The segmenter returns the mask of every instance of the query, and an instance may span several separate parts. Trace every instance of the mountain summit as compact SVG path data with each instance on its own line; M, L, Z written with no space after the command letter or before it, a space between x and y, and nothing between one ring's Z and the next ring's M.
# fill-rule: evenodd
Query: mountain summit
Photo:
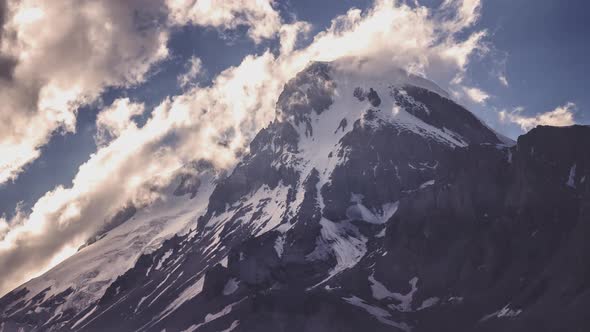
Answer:
M285 85L276 105L276 120L256 135L248 152L228 176L200 162L196 177L180 179L180 188L171 188L170 202L140 211L44 275L21 286L0 299L2 331L106 331L466 331L574 331L590 324L585 312L590 305L590 253L586 239L590 233L590 154L583 142L590 142L590 128L579 126L564 128L538 127L514 142L503 139L431 81L401 72L367 73L356 63L341 61L333 63L314 62Z

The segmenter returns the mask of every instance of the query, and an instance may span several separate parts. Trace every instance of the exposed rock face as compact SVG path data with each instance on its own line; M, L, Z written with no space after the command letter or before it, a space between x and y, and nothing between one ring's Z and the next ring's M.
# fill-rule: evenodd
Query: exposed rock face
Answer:
M277 119L259 133L250 145L250 151L227 177L217 179L209 192L200 181L183 182L195 199L208 202L189 233L166 240L158 249L140 256L133 266L108 285L97 299L81 306L59 307L69 293L54 295L51 289L32 291L25 284L0 300L4 330L44 330L260 331L576 331L590 328L587 312L590 302L590 245L585 241L590 235L590 128L579 126L564 128L538 127L520 138L515 146L504 145L497 135L461 106L435 92L412 84L411 78L396 78L394 83L373 79L349 80L350 72L327 63L314 63L287 84L277 103ZM102 239L84 250L89 250L107 240Z
M403 198L398 211L391 222L397 226L387 229L385 240L393 246L389 252L391 263L406 259L413 263L399 266L410 274L417 274L425 291L424 297L439 293L461 298L461 303L445 306L433 306L418 316L416 330L431 331L447 330L484 331L573 331L588 328L590 322L584 313L588 303L588 263L590 256L584 238L590 235L588 208L590 203L589 188L582 174L588 174L590 155L580 142L590 140L590 127L555 128L540 127L519 138L517 146L509 149L501 149L488 145L471 146L467 149L456 151L451 163L437 174L435 184ZM573 176L573 186L568 185L572 167L579 164L586 170ZM386 270L382 279L388 279Z

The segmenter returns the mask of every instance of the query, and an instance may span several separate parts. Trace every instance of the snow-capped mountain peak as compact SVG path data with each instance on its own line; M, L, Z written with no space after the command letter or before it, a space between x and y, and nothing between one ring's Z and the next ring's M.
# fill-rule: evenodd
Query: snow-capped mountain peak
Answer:
M528 135L510 148L474 115L450 99L434 82L396 70L379 73L349 59L332 63L314 62L286 84L277 102L277 119L257 134L244 157L227 176L205 175L197 181L182 180L179 195L191 192L164 206L153 206L137 214L43 276L20 287L0 300L4 329L59 330L103 330L107 329L169 331L277 331L438 330L439 326L485 328L526 311L538 287L513 295L527 281L535 283L542 268L555 263L543 257L523 271L519 254L509 260L506 246L527 254L541 244L531 235L558 212L536 213L539 192L555 198L564 211L582 211L561 216L571 221L566 228L539 231L544 240L568 233L590 208L577 209L590 193L589 181L581 180L590 170L589 155L578 147L544 149L543 133ZM553 134L565 146L590 135L586 129ZM567 168L557 163L554 170L538 166L546 159L567 159ZM503 242L493 235L500 232L514 241ZM60 278L65 286L39 282ZM113 263L113 271L98 268ZM557 277L561 277L558 267L550 267ZM530 145L536 146L536 155L530 155Z

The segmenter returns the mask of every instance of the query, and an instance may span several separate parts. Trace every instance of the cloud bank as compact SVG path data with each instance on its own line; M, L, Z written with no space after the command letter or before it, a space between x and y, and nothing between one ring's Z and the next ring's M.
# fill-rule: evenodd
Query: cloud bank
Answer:
M0 77L0 100L4 103L0 113L0 156L0 184L15 178L25 166L39 156L41 147L46 144L54 132L75 132L77 109L82 105L92 102L108 86L130 86L143 81L151 65L167 57L167 33L159 30L154 22L161 15L163 9L157 0L103 1L96 2L78 1L74 7L70 1L10 0L6 3L0 42L0 62L4 68Z
M100 113L97 120L99 148L79 169L71 187L60 186L47 193L34 205L30 214L19 213L10 221L0 219L0 266L6 267L0 279L1 294L66 258L122 206L129 202L142 206L160 198L157 189L166 186L184 164L197 159L209 159L217 168L230 168L255 134L275 117L275 102L286 81L313 60L330 61L344 57L369 58L364 70L382 71L387 68L400 68L443 82L453 82L448 88L463 90L461 82L473 54L487 50L483 42L486 31L466 32L479 18L480 2L475 0L447 0L436 10L389 0L378 0L366 12L355 8L333 19L330 26L309 39L310 25L303 21L283 22L272 1L257 1L245 7L237 6L242 2L226 1L223 6L213 6L207 1L166 1L168 8L167 27L189 24L208 26L224 30L246 25L248 36L255 41L275 37L280 45L278 54L268 50L262 54L246 56L238 66L228 68L213 79L209 86L188 85L182 95L170 97L152 110L145 124L140 127L133 118L146 111L143 104L120 98ZM149 23L141 33L134 33L133 10L161 13L162 9L149 1L103 2L99 5L82 2L76 13L66 11L77 24L86 14L91 23L103 19L102 24L84 24L79 41L72 41L73 22L53 31L51 39L40 44L51 51L57 39L72 52L82 52L74 59L97 62L94 70L78 67L57 70L58 66L34 75L44 77L42 88L33 89L43 96L29 114L23 113L22 120L38 117L55 119L44 131L49 132L58 128L73 131L77 106L95 98L108 85L131 85L145 79L150 67L167 56L167 30L152 29ZM79 49L90 40L103 43L112 40L108 46L118 51L116 57ZM16 131L6 139L20 140L38 154L38 147L46 142L47 137L31 137ZM19 58L15 77L20 83L25 71L26 51L10 52ZM57 15L65 1L44 2L43 15ZM7 178L14 176L14 171L36 156L30 154L19 164L11 160ZM33 20L37 28L50 22L42 16ZM15 13L20 6L12 5L12 21L20 21ZM190 66L186 82L199 71ZM84 6L99 6L98 15ZM33 28L13 24L13 30ZM55 99L51 107L40 107ZM117 45L128 44L123 51Z

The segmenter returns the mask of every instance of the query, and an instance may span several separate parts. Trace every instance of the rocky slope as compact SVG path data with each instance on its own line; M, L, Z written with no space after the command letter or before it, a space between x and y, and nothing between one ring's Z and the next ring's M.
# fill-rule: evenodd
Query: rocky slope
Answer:
M192 229L155 245L152 251L132 250L129 258L107 277L97 278L79 271L91 271L84 263L100 257L114 257L101 248L121 247L115 235L133 237L133 220L123 223L45 275L14 290L0 300L2 331L78 330L83 331L353 331L583 331L590 327L586 308L590 307L590 251L585 240L590 233L590 128L579 126L564 128L539 127L519 138L517 145L506 142L431 82L399 72L367 75L358 67L339 62L313 64L289 82L277 102L277 119L259 133L250 145L250 151L228 176L203 175L209 185L191 186L192 200L185 197L181 214L166 213L166 219ZM156 215L158 208L143 215ZM143 218L142 227L152 228Z

